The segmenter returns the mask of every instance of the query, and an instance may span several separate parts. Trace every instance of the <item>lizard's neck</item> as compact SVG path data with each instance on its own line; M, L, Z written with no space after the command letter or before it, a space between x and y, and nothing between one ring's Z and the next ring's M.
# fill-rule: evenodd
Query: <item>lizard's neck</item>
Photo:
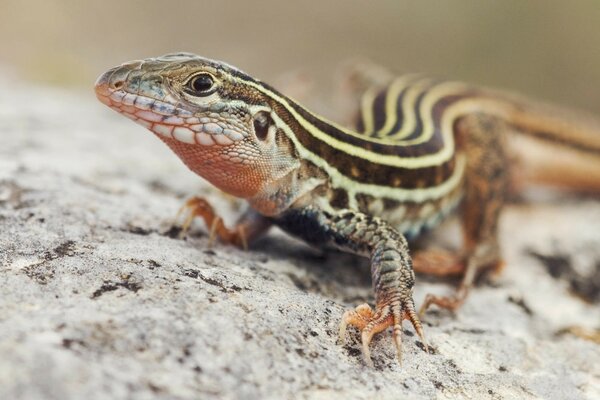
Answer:
M276 216L293 207L302 206L314 202L315 197L313 192L326 183L326 177L322 174L310 175L304 163L299 163L289 169L287 173L263 186L255 196L245 199L249 202L250 206L263 215L268 216Z

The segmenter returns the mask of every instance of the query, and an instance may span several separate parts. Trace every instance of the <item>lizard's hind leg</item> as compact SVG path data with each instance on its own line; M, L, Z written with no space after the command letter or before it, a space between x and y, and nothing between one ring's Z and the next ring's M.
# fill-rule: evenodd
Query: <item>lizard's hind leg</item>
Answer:
M463 118L458 122L456 129L458 145L467 154L467 165L465 175L465 195L462 206L462 226L464 242L460 257L463 261L464 274L459 288L453 296L443 297L428 294L421 308L421 314L432 304L448 309L454 310L462 305L478 273L483 269L491 267L499 268L502 264L498 241L498 224L500 212L505 202L510 182L505 140L509 128L499 119L481 114L477 114Z

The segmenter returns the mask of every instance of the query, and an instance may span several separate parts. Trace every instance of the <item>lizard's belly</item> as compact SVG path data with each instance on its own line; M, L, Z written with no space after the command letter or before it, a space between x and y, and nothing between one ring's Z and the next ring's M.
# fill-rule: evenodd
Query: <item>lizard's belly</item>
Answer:
M401 232L409 240L414 238L438 225L456 209L462 198L463 192L462 184L443 197L422 202L413 202L409 201L403 202L387 199L374 197L366 195L357 196L359 211L382 218Z

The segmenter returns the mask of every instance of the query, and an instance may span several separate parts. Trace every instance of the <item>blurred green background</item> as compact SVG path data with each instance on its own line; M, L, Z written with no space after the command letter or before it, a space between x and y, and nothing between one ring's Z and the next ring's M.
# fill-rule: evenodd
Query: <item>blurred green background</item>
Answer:
M515 90L534 96L600 113L600 0L590 0L416 1L393 0L369 1L347 0L297 1L208 1L112 0L94 1L72 0L0 0L0 70L27 80L71 87L91 87L96 77L104 70L123 61L183 50L226 61L268 82L287 71L305 70L320 83L329 79L341 62L358 57L368 58L399 72L425 72L433 75Z

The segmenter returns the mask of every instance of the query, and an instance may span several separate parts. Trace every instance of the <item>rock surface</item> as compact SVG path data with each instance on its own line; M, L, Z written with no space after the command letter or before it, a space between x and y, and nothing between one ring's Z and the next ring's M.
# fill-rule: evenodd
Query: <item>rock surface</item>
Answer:
M355 398L600 399L600 346L559 331L567 326L599 327L599 304L582 301L581 295L595 300L600 260L600 201L588 198L555 197L537 202L511 205L502 217L502 239L507 266L499 277L478 286L458 314L433 310L423 319L433 354L426 354L406 323L403 366L398 365L389 335L380 335L373 341L374 370L363 365L355 330L345 346L336 344L339 319L343 311L372 298L367 264L344 254L321 254L274 230L247 252L217 243L210 249L205 229L199 222L185 241L170 228L176 212L187 196L200 193L208 196L231 222L240 207L187 171L170 151L144 130L97 103L91 93L78 94L5 81L0 96L0 399L243 399L268 398L344 399ZM418 304L428 292L449 293L455 283L419 277L415 297ZM566 270L589 279L554 279ZM457 235L456 227L448 226L440 240Z

